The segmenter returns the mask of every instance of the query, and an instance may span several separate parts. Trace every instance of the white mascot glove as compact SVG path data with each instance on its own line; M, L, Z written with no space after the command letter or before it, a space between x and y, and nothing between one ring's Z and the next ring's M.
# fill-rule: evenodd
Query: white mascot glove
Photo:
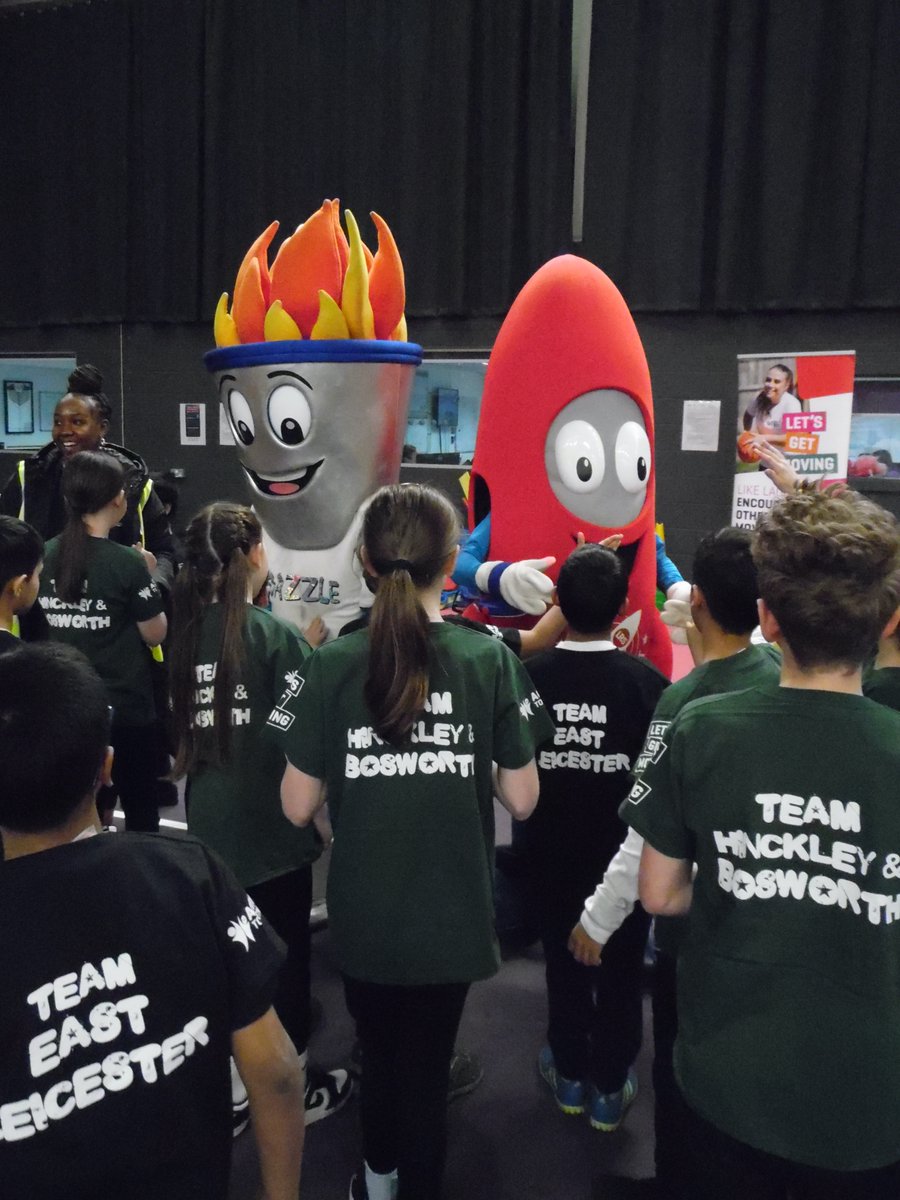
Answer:
M550 602L554 586L552 581L544 572L556 562L555 556L539 559L522 560L508 564L499 576L498 586L501 597L510 606L532 615L542 615ZM477 569L475 577L476 584L481 591L488 592L491 573L503 563L493 561L484 563Z
M670 638L674 644L687 644L686 628L692 623L690 599L691 585L685 581L680 581L671 585L667 591L667 600L661 612L661 619L669 628Z
M690 602L691 592L691 584L683 580L674 583L667 589L666 594L667 601Z

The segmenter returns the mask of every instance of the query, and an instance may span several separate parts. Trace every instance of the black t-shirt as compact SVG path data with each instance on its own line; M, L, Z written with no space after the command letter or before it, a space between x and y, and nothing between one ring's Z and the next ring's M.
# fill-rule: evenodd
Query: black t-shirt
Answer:
M564 642L525 664L557 728L553 744L541 747L536 756L540 777L540 798L533 815L517 829L516 848L525 852L539 879L547 883L546 899L577 908L573 921L579 917L584 896L596 886L628 830L618 815L618 807L631 788L631 771L640 752L655 707L668 681L647 661L614 649L609 642Z
M103 834L0 864L0 1134L0 1193L27 1200L191 1200L226 1197L231 1140L229 1056L231 1032L253 1023L271 1007L283 948L254 905L220 861L196 840L144 834Z

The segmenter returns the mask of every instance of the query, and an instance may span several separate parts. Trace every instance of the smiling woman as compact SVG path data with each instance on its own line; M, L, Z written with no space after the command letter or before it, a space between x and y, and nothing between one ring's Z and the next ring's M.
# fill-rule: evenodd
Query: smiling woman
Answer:
M120 524L110 531L110 540L125 545L140 545L156 584L168 589L173 578L175 554L167 515L164 507L153 491L146 465L138 453L106 441L112 414L110 402L102 390L103 382L100 370L88 364L82 364L68 378L69 391L58 403L54 412L51 442L29 458L21 460L0 494L0 512L26 520L46 539L59 535L67 521L62 489L62 475L65 464L80 452L99 451L112 457L123 470L127 509Z

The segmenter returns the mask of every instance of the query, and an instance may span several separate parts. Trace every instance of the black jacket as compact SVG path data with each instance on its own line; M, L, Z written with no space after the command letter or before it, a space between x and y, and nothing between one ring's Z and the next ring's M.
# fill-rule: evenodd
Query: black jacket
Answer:
M175 572L175 550L167 514L151 486L142 506L141 500L150 476L140 455L114 444L105 441L98 449L115 457L125 472L125 490L128 503L127 512L121 523L109 532L111 540L129 546L141 540L141 518L143 522L143 545L157 557L157 569L154 573L154 581L166 590L170 588ZM66 517L61 485L63 458L61 451L52 442L24 461L25 498L24 513L18 466L0 493L0 513L16 517L21 516L47 540L62 532Z

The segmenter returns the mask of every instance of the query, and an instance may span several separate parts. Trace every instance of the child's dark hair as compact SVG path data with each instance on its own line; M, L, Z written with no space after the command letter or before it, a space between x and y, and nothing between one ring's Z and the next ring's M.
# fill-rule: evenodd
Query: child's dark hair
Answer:
M39 533L30 525L14 517L0 515L0 593L11 580L23 576L30 576L41 561L44 551L44 543Z
M102 390L103 378L99 369L90 364L81 364L70 374L67 381L69 392L73 395L81 396L95 404L100 418L108 423L112 420L112 410L109 400Z
M110 737L110 718L106 688L82 653L61 644L21 645L4 656L0 677L0 762L4 763L0 784L0 826L23 833L43 832L61 826L96 787Z
M834 487L823 491L795 493L782 499L760 522L753 537L753 555L757 569L760 595L777 620L789 648L801 668L838 667L857 668L868 658L900 600L900 532L894 517L884 509L849 490Z
M369 661L364 693L377 735L394 744L404 742L425 706L429 681L429 621L416 591L434 583L440 576L446 562L458 544L460 530L457 515L450 501L435 489L418 484L386 486L374 495L367 509L362 530L362 542L371 565L379 579L369 627Z
M611 549L594 544L588 544L573 550L560 569L557 584L557 594L560 607L568 625L576 632L582 634L597 634L609 630L627 597L628 575L623 563Z
M62 489L67 509L67 523L60 537L55 582L57 596L69 604L81 599L86 570L87 552L90 539L83 518L104 509L124 488L124 470L115 458L101 451L84 451L72 457L65 465L62 477Z
M757 598L759 594L757 575L751 549L752 538L749 530L727 527L702 538L696 550L693 569L693 581L702 592L707 608L714 621L724 632L737 635L750 634L758 623Z
M249 507L221 501L204 508L191 520L184 537L185 560L173 586L172 628L168 642L173 725L178 744L172 775L177 778L191 771L198 760L198 738L193 722L195 673L203 612L215 599L222 608L222 626L213 691L213 737L203 747L206 760L220 764L227 763L230 751L233 696L243 658L243 638L252 568L246 555L263 539L259 520Z

